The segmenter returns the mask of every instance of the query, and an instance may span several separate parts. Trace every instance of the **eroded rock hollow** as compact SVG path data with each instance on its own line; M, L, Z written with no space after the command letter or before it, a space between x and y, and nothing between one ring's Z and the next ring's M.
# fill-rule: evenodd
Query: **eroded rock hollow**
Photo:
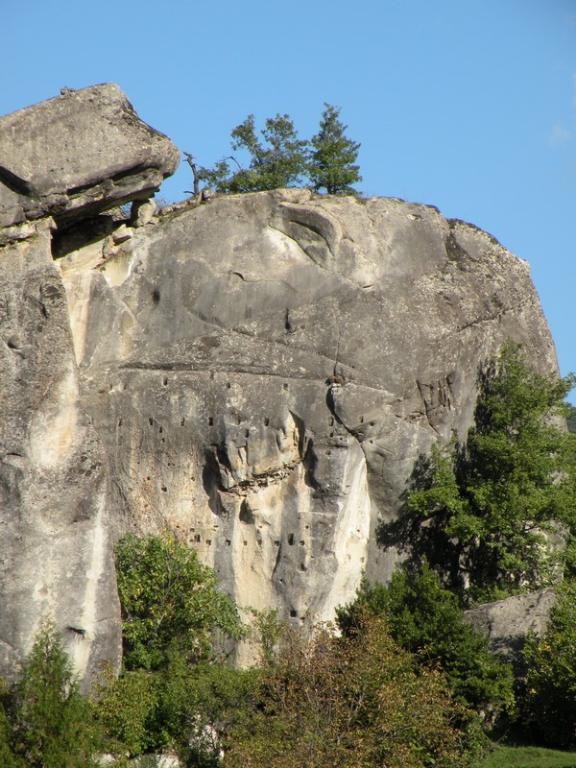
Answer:
M2 218L0 325L1 406L0 469L2 548L0 595L0 634L6 667L25 653L40 619L49 612L68 634L78 667L86 676L99 659L118 660L118 611L111 552L113 540L127 530L148 533L170 528L218 571L222 584L244 609L276 607L282 615L304 625L333 617L334 607L353 598L362 573L386 580L399 560L397 550L378 539L379 526L400 514L402 494L416 461L436 441L465 435L473 417L478 369L509 337L523 343L540 371L556 370L554 348L527 265L475 226L444 218L436 208L385 198L319 197L306 190L281 190L192 201L156 213L144 204L127 222L104 210L128 199L143 200L175 166L175 147L139 122L115 86L101 86L64 96L0 120L0 211ZM38 179L15 155L8 131L33 125L32 145L49 108L68 116L61 128L63 138L85 107L93 109L86 136L89 173L76 155L84 146L77 134L70 153L46 160ZM122 117L112 167L92 147L100 102L106 115L99 135L114 144L107 109Z

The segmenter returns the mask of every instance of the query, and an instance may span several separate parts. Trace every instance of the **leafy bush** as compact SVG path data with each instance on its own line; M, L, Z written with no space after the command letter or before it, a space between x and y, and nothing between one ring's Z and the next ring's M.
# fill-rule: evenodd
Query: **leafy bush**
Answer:
M128 536L119 542L116 548L117 575L123 622L124 665L127 670L157 670L167 665L170 650L176 649L188 655L192 662L208 658L213 651L213 637L216 630L228 637L237 639L241 636L242 628L237 610L232 600L219 590L213 570L201 564L195 552L168 536L139 538Z
M110 680L97 691L94 704L96 715L106 734L105 750L118 756L128 753L132 757L148 753L156 753L169 749L175 751L190 764L202 768L216 768L220 762L221 745L229 733L250 716L255 704L254 690L259 674L257 670L235 670L221 663L204 662L191 667L183 655L173 651L166 667L162 671L150 672L140 670L125 672L117 681Z
M559 747L576 747L576 581L570 580L560 587L557 602L552 611L547 631L542 638L531 637L525 646L524 655L527 664L526 689L524 705L524 719L532 735L537 734L543 743Z
M124 670L117 681L112 676L104 677L95 696L96 715L106 734L106 749L117 755L128 753L131 757L172 748L196 766L212 766L219 757L218 738L231 716L229 702L242 699L248 677L215 661L214 634L220 633L229 638L240 638L243 630L234 602L219 590L213 570L200 563L195 552L168 536L137 539L129 535L119 542L116 549L118 584L123 618Z
M94 723L88 701L80 695L77 682L72 673L70 663L59 638L53 626L47 624L40 632L24 665L22 677L13 694L11 716L13 732L13 750L27 768L89 768L95 766L94 757L100 742L98 731Z
M489 651L486 639L465 622L463 612L455 595L441 585L438 575L425 563L420 572L412 573L397 570L388 586L370 584L364 579L354 603L338 610L338 624L344 632L354 631L360 617L367 611L372 615L386 618L392 638L404 649L415 654L421 664L432 667L439 666L445 674L456 699L479 712L492 723L500 712L511 714L514 708L513 680L511 668Z
M358 630L340 638L327 630L318 629L311 642L294 632L289 632L274 664L263 671L259 692L259 704L252 716L233 732L226 745L223 768L325 768L386 766L390 768L417 768L434 765L438 768L467 766L477 744L469 713L452 700L442 675L435 671L416 671L412 656L394 643L382 618L366 617Z
M132 757L164 746L164 742L158 738L156 723L159 696L157 675L143 670L126 672L116 679L111 675L103 677L93 693L92 702L95 717L101 726L105 736L104 748L106 752L119 756L127 754Z

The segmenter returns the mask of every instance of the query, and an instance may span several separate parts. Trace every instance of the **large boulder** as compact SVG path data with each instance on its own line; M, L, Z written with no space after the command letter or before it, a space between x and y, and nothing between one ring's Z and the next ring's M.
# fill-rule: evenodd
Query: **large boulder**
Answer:
M522 343L541 371L555 370L555 351L526 265L490 236L465 222L446 220L435 208L388 199L316 196L302 189L218 197L203 205L179 207L133 231L130 239L81 248L58 261L67 291L75 350L81 376L81 399L106 449L116 531L156 532L168 527L218 570L225 587L245 608L277 607L282 615L304 624L331 618L337 605L352 599L364 570L373 579L386 580L399 560L398 547L380 537L381 526L399 515L406 483L417 461L437 440L448 441L454 432L464 438L473 418L479 368L510 337Z
M130 103L116 85L106 84L78 90L64 89L60 96L0 118L0 227L50 215L66 220L77 218L133 199L150 197L166 176L174 172L179 162L179 152L169 139L139 119Z

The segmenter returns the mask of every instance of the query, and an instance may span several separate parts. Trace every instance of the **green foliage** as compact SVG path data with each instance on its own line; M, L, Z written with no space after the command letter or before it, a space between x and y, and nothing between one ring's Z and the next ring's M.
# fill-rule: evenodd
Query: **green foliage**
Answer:
M234 602L219 590L214 571L200 563L195 552L168 536L140 538L128 536L118 543L116 550L117 574L123 621L124 665L127 670L157 670L167 665L170 651L176 649L186 654L192 662L204 659L212 654L214 632L218 631L230 638L239 638L242 632L241 623Z
M481 388L475 414L475 427L469 431L466 447L456 447L448 457L435 450L425 471L415 479L415 486L408 495L408 520L412 522L411 543L416 557L426 556L434 568L443 574L450 585L472 600L496 599L523 589L535 589L550 582L557 573L560 548L549 545L549 538L559 534L561 524L571 531L576 525L576 438L562 429L561 419L565 413L564 397L574 383L574 377L543 376L533 371L519 347L509 343L481 378Z
M191 666L182 654L172 652L165 668L156 672L140 670L124 673L118 680L106 679L96 694L94 706L96 715L106 734L106 751L116 755L128 754L132 757L147 753L158 752L169 749L177 752L186 762L199 768L215 768L219 765L221 741L252 712L254 693L258 672L254 670L235 670L221 663L202 663Z
M528 723L530 732L538 735L542 742L552 746L576 747L576 581L570 579L559 588L557 602L552 611L547 631L542 638L531 637L525 646L524 655L527 665L524 721Z
M345 137L346 126L339 120L340 109L326 103L318 133L309 141L300 139L290 117L286 113L267 119L259 138L256 128L254 115L250 115L232 131L232 148L248 154L249 168L242 168L234 157L221 160L212 168L199 168L196 173L197 181L203 181L220 192L230 192L234 193L267 190L304 184L308 178L315 192L324 189L330 194L357 194L352 185L361 180L356 161L360 145ZM237 169L231 167L230 160L237 165Z
M202 177L215 185L218 191L235 192L246 192L294 186L306 171L306 154L308 142L299 139L293 123L289 116L279 114L266 120L264 128L261 132L262 140L257 136L254 115L249 115L244 122L235 127L232 132L232 145L234 150L242 150L248 153L250 161L248 169L240 169L230 175L230 169L227 161L221 161L213 171L204 171Z
M158 706L159 694L157 677L152 673L142 670L138 670L131 672L126 672L116 680L113 675L107 675L101 679L93 695L93 708L95 717L105 733L105 751L117 755L123 755L127 753L131 756L139 755L149 750L163 746L157 735L157 730L154 726Z
M25 764L20 758L16 756L13 750L13 727L8 713L11 713L11 703L8 688L0 678L0 765L3 768L25 768Z
M243 709L239 702L248 695L250 674L230 669L215 659L214 632L237 639L244 633L233 601L218 590L214 571L199 562L196 553L169 537L149 537L141 539L129 536L119 542L116 549L118 585L124 622L125 670L117 681L111 676L105 677L95 695L94 706L97 718L106 735L106 750L116 755L137 756L169 749L175 751L192 765L207 768L218 765L220 733L242 715Z
M339 119L340 109L326 103L321 119L319 132L311 140L312 149L308 167L308 173L315 191L323 189L329 194L356 194L352 185L360 181L359 166L355 164L357 159L360 144L352 141L345 136L346 127Z
M360 630L338 638L331 631L318 629L311 642L294 632L287 633L275 663L263 672L259 692L259 705L250 718L232 733L225 746L224 768L330 768L386 766L390 768L417 768L431 766L455 768L469 764L472 747L471 730L457 728L454 724L468 722L468 713L452 701L441 674L429 670L415 671L412 657L392 640L382 619L372 617L365 620Z
M404 649L415 654L422 666L439 666L445 674L456 699L479 712L491 723L499 713L512 713L514 705L512 670L489 651L485 638L473 630L464 620L463 612L455 595L441 585L438 575L425 562L421 571L414 574L397 570L388 586L370 584L364 579L354 603L337 611L340 629L348 633L356 627L358 620L367 610L371 615L385 617L393 638Z
M271 609L262 611L254 611L254 629L257 637L260 650L260 662L265 666L269 666L274 662L278 650L278 646L287 629L287 624L279 619L277 610Z
M570 404L567 407L567 422L568 430L572 433L576 433L576 407Z
M47 624L40 632L24 665L22 677L16 688L12 701L13 745L14 753L21 757L26 768L88 768L95 765L94 758L99 742L99 736L93 721L89 704L80 694L66 654L53 626Z

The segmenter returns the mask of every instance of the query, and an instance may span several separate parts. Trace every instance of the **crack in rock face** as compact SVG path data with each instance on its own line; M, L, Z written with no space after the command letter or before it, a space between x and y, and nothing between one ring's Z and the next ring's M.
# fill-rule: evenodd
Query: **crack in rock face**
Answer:
M436 442L465 436L473 418L479 368L510 338L524 344L538 371L556 371L554 347L526 266L487 234L465 223L445 220L437 209L396 200L316 196L306 190L280 190L191 201L155 214L153 205L136 206L130 219L117 219L111 209L123 201L145 199L178 162L171 142L141 122L116 86L94 86L0 119L0 403L0 519L4 529L0 575L0 667L13 670L29 648L42 617L52 614L86 683L100 660L119 662L120 621L112 561L112 541L128 531L152 535L168 528L217 571L222 584L244 610L277 608L281 617L304 627L333 618L335 607L352 599L363 575L386 582L401 558L396 544L378 545L378 527L400 516L406 484L418 460ZM243 645L238 658L247 661L254 649Z

